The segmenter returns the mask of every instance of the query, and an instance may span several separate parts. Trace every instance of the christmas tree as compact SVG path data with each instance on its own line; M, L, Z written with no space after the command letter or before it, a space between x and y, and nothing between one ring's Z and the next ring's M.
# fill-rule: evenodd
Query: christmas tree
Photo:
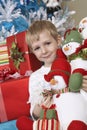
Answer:
M64 34L65 30L74 26L74 23L71 17L75 12L76 11L69 11L68 7L61 8L61 4L63 0L30 0L0 0L0 42L1 42L6 39L6 37L16 34L25 30L30 26L33 21L38 20L48 20L52 21L52 22L57 28L59 33L62 35Z

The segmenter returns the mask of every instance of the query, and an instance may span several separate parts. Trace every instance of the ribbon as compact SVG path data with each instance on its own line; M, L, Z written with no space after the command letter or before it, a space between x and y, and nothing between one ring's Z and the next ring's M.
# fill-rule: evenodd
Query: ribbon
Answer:
M31 75L32 71L30 70L31 71L26 71L24 75L20 75L20 73L16 72L14 74L10 75L9 74L9 78L18 79L18 78L22 78L26 76L27 76L27 77Z
M7 121L8 120L5 108L5 106L2 93L1 86L0 87L0 118L1 122Z
M11 70L7 69L2 69L4 70L0 70L0 83L10 79L13 78L11 79L16 79L30 76L32 74L32 70L27 70L24 75L21 75L21 74L17 72L13 73L9 71Z

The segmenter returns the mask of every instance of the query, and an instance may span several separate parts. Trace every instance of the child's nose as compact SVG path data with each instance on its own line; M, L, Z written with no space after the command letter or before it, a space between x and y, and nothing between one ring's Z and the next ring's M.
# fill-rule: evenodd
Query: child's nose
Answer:
M45 47L42 47L41 49L42 53L46 53L47 51Z

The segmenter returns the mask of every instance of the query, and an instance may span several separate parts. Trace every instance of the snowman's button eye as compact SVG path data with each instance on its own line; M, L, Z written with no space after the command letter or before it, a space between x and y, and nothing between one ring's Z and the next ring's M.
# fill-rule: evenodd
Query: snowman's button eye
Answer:
M81 33L82 32L82 28L79 28L79 32Z

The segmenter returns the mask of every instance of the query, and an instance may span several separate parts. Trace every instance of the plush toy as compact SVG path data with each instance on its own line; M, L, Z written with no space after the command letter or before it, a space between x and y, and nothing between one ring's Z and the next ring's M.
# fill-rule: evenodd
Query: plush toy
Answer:
M53 97L54 103L56 106L56 110L58 115L60 127L60 130L73 130L74 125L76 130L76 128L78 129L79 127L79 130L86 130L87 128L87 101L82 94L78 92L76 93L72 92L68 92L67 89L63 89L66 88L67 88L68 84L70 81L69 77L71 77L70 72L71 74L71 67L70 63L66 60L60 52L59 54L59 58L58 58L54 61L52 65L51 70L47 75L44 75L45 82L44 86L45 85L47 89L47 85L50 91L50 87L55 90L56 88L58 92L58 94L61 93L61 94L57 96L57 92ZM80 43L81 45L83 39L82 38L78 40L79 45L78 45L80 48ZM73 84L76 86L75 80ZM77 127L76 125L76 121L78 125ZM77 77L74 77L74 81L75 79ZM81 77L80 80L82 77L81 75ZM57 53L58 55L58 52ZM74 88L75 90L75 87Z
M53 63L51 67L51 68L50 72L46 75L44 75L45 82L44 83L45 88L50 90L53 89L57 90L58 91L62 91L60 92L65 91L66 91L66 89L68 86L69 79L71 72L71 67L68 61L64 58L59 58L64 56L61 56L57 58Z
M83 75L87 75L87 40L83 41L83 39L81 35L80 34L77 29L72 29L68 31L67 30L63 44L62 49L64 53L67 57L67 59L70 63L71 65L71 69L72 73L70 77L69 86L70 90L76 92L80 90L82 86L82 77Z
M81 34L83 38L83 39L87 39L87 17L85 17L80 21L79 26L79 31Z

